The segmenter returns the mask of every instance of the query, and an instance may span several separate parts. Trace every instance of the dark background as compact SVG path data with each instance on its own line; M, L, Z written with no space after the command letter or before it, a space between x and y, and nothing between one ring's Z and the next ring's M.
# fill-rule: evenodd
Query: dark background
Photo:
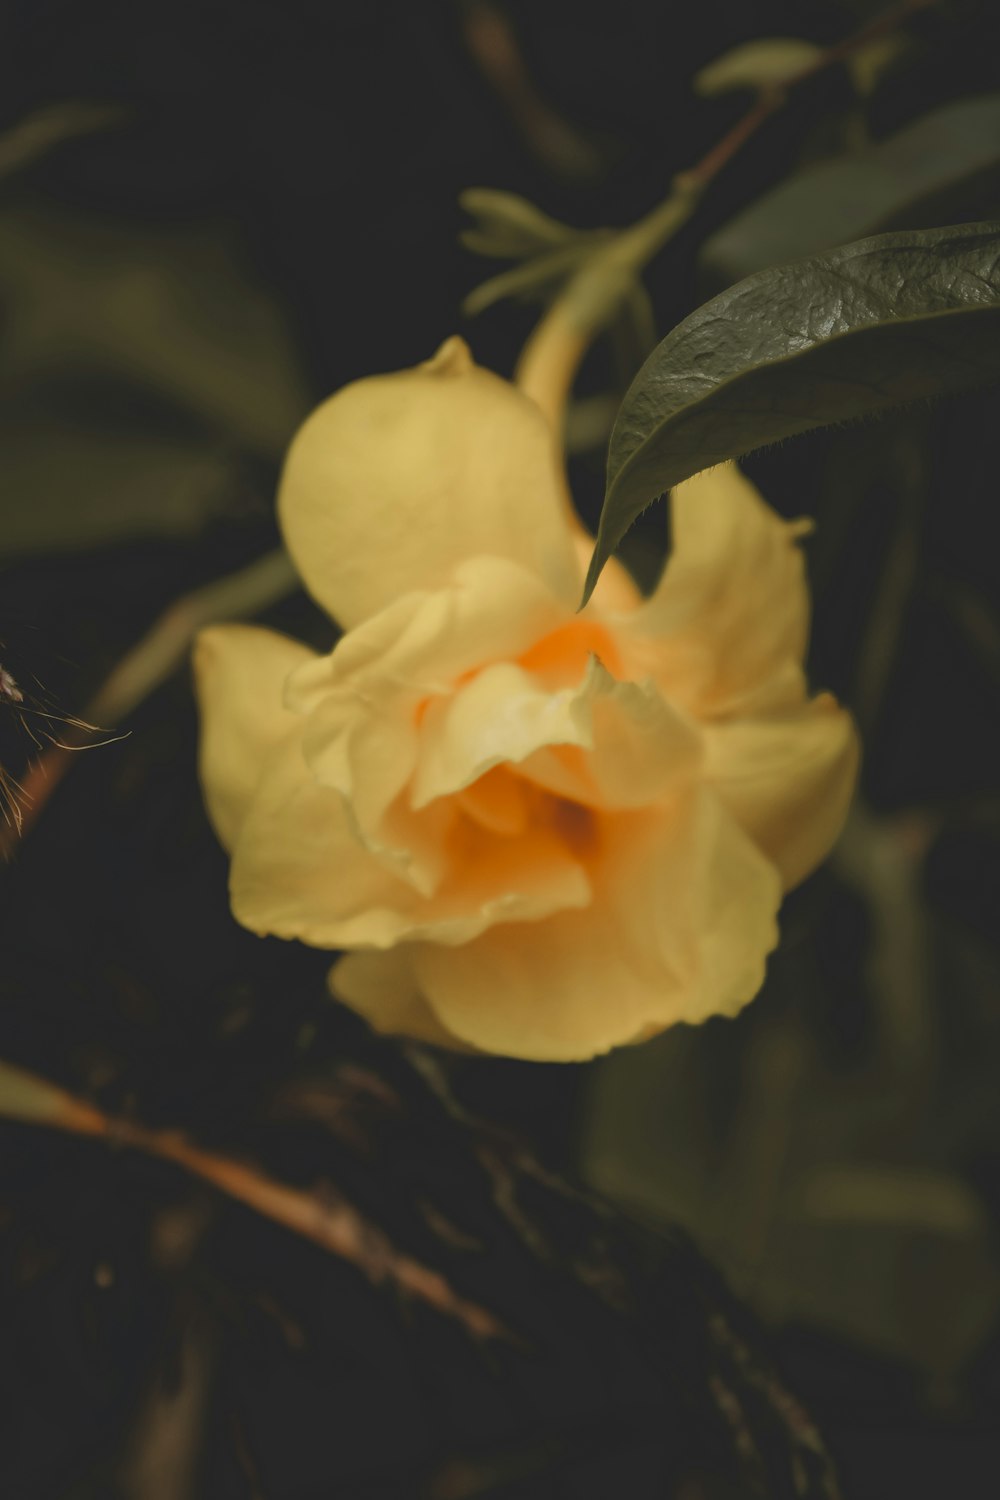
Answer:
M117 660L172 600L277 545L272 496L283 447L309 406L350 378L414 363L461 330L481 362L507 374L538 310L505 302L469 323L461 299L496 266L461 249L459 192L470 185L507 188L577 226L630 223L746 108L746 95L697 98L691 74L733 44L763 34L837 41L876 9L859 4L441 3L31 3L8 7L0 71L0 140L39 110L81 102L113 107L100 129L73 129L49 151L0 153L0 660L40 704L79 713ZM747 463L772 504L820 523L808 547L816 607L811 671L856 709L867 751L859 811L831 862L791 898L767 990L737 1023L716 1022L582 1068L463 1062L453 1080L462 1097L648 1223L689 1227L773 1330L777 1349L843 1462L850 1495L994 1494L998 1485L1000 1050L1000 565L989 537L996 498L997 394L788 443ZM276 1230L214 1208L164 1168L13 1126L0 1130L0 1234L8 1333L2 1377L12 1496L181 1498L139 1474L148 1372L194 1338L185 1378L201 1434L190 1493L223 1496L406 1495L415 1416L398 1349L360 1325L346 1353L336 1334L352 1284L314 1283ZM127 1114L259 1157L294 1181L316 1176L324 1147L274 1112L281 1081L371 1047L360 1026L325 1001L327 956L250 938L228 918L225 862L205 823L194 775L195 719L184 671L138 709L125 740L82 755L1 878L0 1054ZM722 175L699 215L647 274L661 334L723 281L702 247L708 234L792 169L886 137L929 111L1000 88L991 6L949 3L919 14L863 106L839 67L796 95ZM1000 212L1000 174L955 166L953 192L894 205L884 222L934 224ZM319 1365L290 1375L269 1344L298 1282ZM574 494L592 521L601 502L601 446L573 458ZM319 645L328 627L299 595L265 618ZM149 1249L175 1209L199 1253L159 1263ZM3 765L18 774L34 750L14 715L0 728ZM581 380L591 395L623 388L613 357L598 348ZM641 564L662 550L663 514L652 511L631 548ZM396 1478L365 1490L356 1475L395 1451ZM444 1375L434 1421L475 1430L482 1404L447 1419ZM836 242L881 226L846 216ZM532 1494L589 1494L571 1479ZM624 1471L610 1470L605 1494L627 1493Z

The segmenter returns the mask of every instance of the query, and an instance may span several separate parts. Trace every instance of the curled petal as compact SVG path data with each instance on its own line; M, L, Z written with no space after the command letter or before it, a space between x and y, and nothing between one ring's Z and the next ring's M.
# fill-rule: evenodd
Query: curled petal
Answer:
M279 514L285 540L304 581L318 602L348 629L374 615L407 590L443 586L460 560L483 553L513 560L537 575L571 608L579 580L571 520L567 511L552 433L537 406L508 383L475 365L463 340L452 337L429 362L403 373L369 378L347 386L318 409L298 432L288 455L279 492Z
M332 691L351 690L358 706L394 700L400 692L426 695L448 692L458 678L489 663L522 655L542 637L564 625L568 614L536 578L520 566L499 558L484 556L467 559L457 566L447 587L434 591L414 591L398 599L343 637L329 656L314 659L290 680L286 694L286 706L304 714L310 712Z
M464 789L502 762L518 763L541 747L556 744L587 745L590 735L583 715L578 712L579 692L573 688L551 693L540 687L530 673L510 661L488 667L451 697L431 705L425 717L420 755L411 793L413 807L422 808L434 800Z
M511 662L488 667L447 700L432 705L426 716L412 792L412 806L419 808L436 799L471 787L477 780L503 764L519 767L526 778L556 795L603 808L629 807L665 798L697 765L701 752L697 731L650 685L616 681L593 655L579 685L550 692L530 672ZM575 756L547 754L555 747L587 753Z
M353 834L339 793L315 783L303 759L300 733L290 736L270 757L247 810L233 852L230 876L231 904L236 919L256 933L298 939L323 949L369 940L370 931L391 942L402 921L401 912L413 906L412 890L373 856Z
M350 692L331 693L306 721L302 736L303 757L317 783L339 793L355 836L372 852L385 858L424 895L431 894L441 879L442 864L440 841L443 829L438 820L431 826L417 824L399 804L400 795L409 781L416 761L418 741L415 722L415 699L399 713L371 704L362 711Z
M702 760L701 732L657 691L651 682L618 682L594 662L584 686L594 685L590 702L592 749L588 764L603 807L618 809L652 806L673 794L692 777Z
M443 944L464 943L498 921L534 921L568 907L586 904L590 898L589 878L559 829L543 826L529 828L522 839L499 841L471 819L456 817L434 831L446 869L430 901L363 844L352 827L341 794L314 781L305 762L300 741L292 737L271 756L245 817L233 853L230 880L231 905L237 920L255 932L299 939L319 948L388 947L419 935Z
M637 648L637 665L669 685L670 692L700 717L720 718L772 712L800 702L805 692L802 664L808 636L809 602L802 556L796 541L803 527L785 522L769 508L735 464L728 463L700 473L674 489L671 496L673 549L655 594L627 619L624 627Z
M594 876L594 902L584 911L563 911L538 924L514 923L490 930L464 946L446 949L432 943L415 944L413 961L420 988L446 1029L480 1050L528 1059L562 1061L585 1059L680 1021L698 1022L716 1013L734 1014L755 995L763 980L766 958L777 940L776 914L781 895L779 875L711 793L682 801L655 819L647 812L614 819L614 839Z
M449 589L414 592L395 602L343 638L331 655L310 661L287 683L286 703L304 715L303 752L314 778L343 795L356 831L371 851L390 859L425 896L436 888L442 873L441 828L408 818L400 797L417 764L418 744L428 737L437 703L470 668L526 650L538 637L564 623L565 614L537 579L515 564L502 559L485 557L469 559L457 568Z
M313 653L300 644L267 629L245 625L219 625L200 631L192 658L195 686L200 712L199 771L209 817L222 844L231 851L270 752L298 727L296 717L281 707L284 684L294 671L313 660Z
M856 779L859 756L858 738L850 715L828 694L822 694L791 714L765 720L736 722L712 726L706 731L707 776L735 818L780 870L786 890L797 884L827 855L843 824Z

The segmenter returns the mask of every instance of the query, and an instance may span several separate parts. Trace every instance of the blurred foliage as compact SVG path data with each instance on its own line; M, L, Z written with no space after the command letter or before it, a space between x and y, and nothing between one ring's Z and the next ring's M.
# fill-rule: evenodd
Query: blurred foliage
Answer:
M960 101L935 110L882 141L815 163L767 192L708 239L700 253L706 277L718 283L736 280L766 267L820 252L834 245L892 228L920 228L1000 215L1000 94Z
M621 1321L561 1270L540 1268L469 1165L439 1096L325 999L325 956L243 934L227 913L225 861L207 828L195 781L193 709L182 672L138 709L124 741L82 755L13 864L2 869L0 1054L114 1108L257 1160L291 1181L329 1180L391 1216L405 1242L448 1255L487 1293L550 1319L546 1359L497 1366L290 1237L140 1157L6 1125L0 1129L3 1483L20 1500L259 1500L396 1500L420 1477L436 1497L664 1494L663 1454L694 1424L708 1315L701 1270L659 1243L638 1316ZM273 547L272 493L283 446L304 409L343 380L425 358L454 327L483 266L458 246L461 190L492 181L574 226L631 223L739 117L746 94L696 95L690 80L723 54L767 36L826 46L881 8L875 3L714 0L687 12L638 0L417 7L395 0L349 9L307 4L29 0L4 18L0 206L0 663L42 702L79 711L114 664L173 600ZM577 1070L471 1060L455 1066L455 1093L647 1220L690 1228L772 1327L776 1348L840 1457L849 1497L972 1495L998 1462L1000 1149L1000 949L1000 564L994 547L996 392L785 443L747 465L771 503L819 522L806 547L816 600L811 674L855 706L866 737L863 800L836 859L789 900L768 988L746 1013ZM920 12L861 79L840 67L794 96L751 142L647 278L661 334L734 274L891 225L926 227L994 212L998 70L990 4L952 0ZM592 523L604 488L600 434L650 337L647 309L587 361L574 418L573 492ZM348 1058L395 1082L409 1100L402 1124L361 1106L362 1134L347 1142L357 1098L338 1115ZM482 363L509 370L537 310L490 308L469 332ZM663 511L650 510L629 537L630 559L648 582L664 554ZM442 1250L419 1199L489 1239L494 1251ZM270 609L267 623L319 644L325 626L301 595ZM13 713L0 722L1 763L20 775L37 749ZM508 216L480 252L519 255ZM582 1208L562 1220L572 1242L593 1222ZM363 1153L369 1126L392 1159ZM755 1389L751 1422L773 1435Z
M6 498L6 521L0 533L0 558L45 547L70 548L140 535L191 535L238 498L247 463L277 460L311 402L283 317L242 264L230 230L224 225L172 226L151 231L122 221L9 200L0 206L0 302L6 310L0 347L0 378L9 394L0 408L0 485Z

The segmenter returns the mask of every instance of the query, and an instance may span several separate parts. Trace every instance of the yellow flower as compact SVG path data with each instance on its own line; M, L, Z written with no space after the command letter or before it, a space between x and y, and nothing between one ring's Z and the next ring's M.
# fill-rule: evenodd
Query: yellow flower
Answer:
M576 613L590 542L572 516L551 431L535 404L510 384L473 365L464 342L451 338L432 360L412 371L361 381L344 389L307 420L288 456L278 506L285 539L308 590L346 630L332 654L320 656L266 629L225 625L202 632L195 657L202 721L201 771L210 818L230 853L233 914L249 929L346 952L331 970L332 991L380 1030L529 1059L576 1060L652 1035L671 1024L737 1012L761 986L782 893L817 865L838 833L853 786L858 752L852 722L828 694L809 698L802 668L809 612L796 528L777 518L733 465L702 473L672 493L673 552L658 589L643 601L622 568L610 564L586 610Z

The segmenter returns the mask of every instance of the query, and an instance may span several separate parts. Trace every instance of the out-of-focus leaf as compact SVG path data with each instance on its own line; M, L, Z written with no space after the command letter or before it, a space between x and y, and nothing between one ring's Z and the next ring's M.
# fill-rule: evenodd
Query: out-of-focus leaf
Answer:
M873 93L883 74L911 45L909 38L899 32L892 32L878 37L854 51L844 61L850 73L857 93L864 98Z
M548 250L578 238L581 232L557 221L520 196L500 190L473 188L463 192L459 199L460 205L476 222L475 228L462 232L462 243L477 253L502 258L521 258Z
M32 164L50 150L67 140L106 129L118 124L124 117L124 111L118 106L85 101L67 101L41 109L11 127L0 136L0 179L6 179Z
M476 221L475 227L462 231L461 241L466 248L481 255L521 262L481 283L464 299L463 312L472 317L506 296L544 299L577 269L596 243L609 237L608 229L578 230L554 220L526 200L506 192L478 188L465 191L460 198L461 205Z
M0 213L0 491L6 519L0 531L0 556L102 544L134 536L188 534L231 501L242 459L276 461L311 403L309 391L279 311L245 265L230 233L223 228L140 228L56 211L10 207Z
M4 318L0 345L0 376L8 388L20 389L46 381L81 375L111 378L154 392L216 434L261 457L278 457L311 401L280 313L248 269L226 227L159 226L152 230L50 210L11 208L0 214L0 305Z
M779 86L816 63L822 55L822 49L813 42L797 38L776 37L756 39L733 48L700 70L692 81L696 92L706 98L739 89Z
M1000 200L1000 94L952 103L927 115L877 145L807 168L768 192L707 239L701 253L702 264L712 280L728 282L786 260L815 253L839 243L889 228L921 227L981 211L982 196L991 192Z
M474 316L505 297L537 297L543 300L553 288L558 286L578 267L589 252L585 245L570 244L529 259L483 282L466 296L461 307L467 316Z
M56 403L47 409L16 402L0 404L0 492L4 520L0 532L0 560L39 552L105 545L133 536L193 536L208 518L223 511L232 499L236 478L231 453L190 433L171 433L141 417L118 423L106 414L81 421Z
M658 495L704 468L799 433L1000 379L1000 224L978 224L873 237L808 260L758 273L699 307L657 346L626 394L611 438L606 496L584 596L588 598L605 563L636 516Z

